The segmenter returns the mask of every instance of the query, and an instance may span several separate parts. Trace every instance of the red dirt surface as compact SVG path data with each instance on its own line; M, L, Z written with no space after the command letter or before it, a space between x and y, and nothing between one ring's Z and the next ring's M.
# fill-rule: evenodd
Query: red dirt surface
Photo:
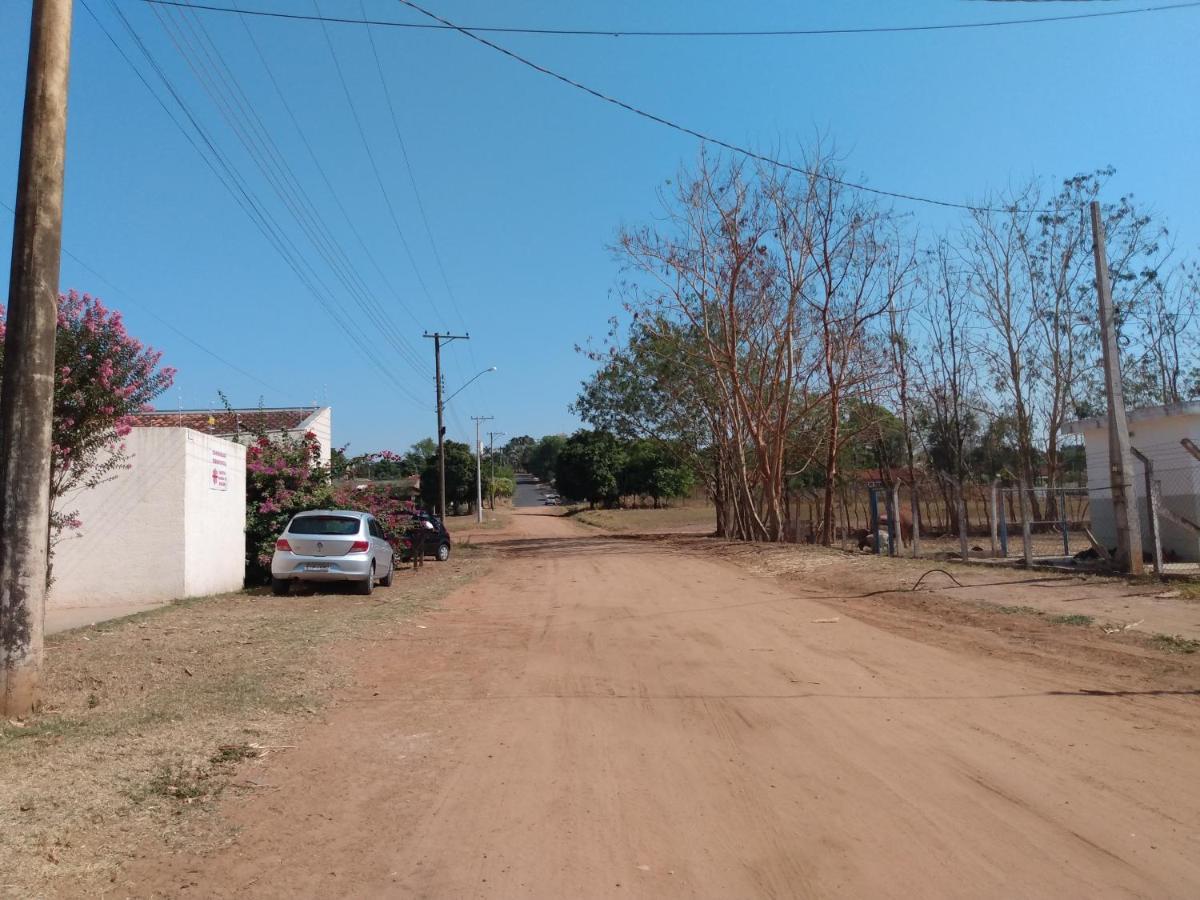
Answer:
M229 847L211 856L150 856L129 867L117 890L133 896L278 897L1200 897L1200 764L1196 664L1065 627L1002 631L932 595L907 603L853 596L877 589L861 562L822 558L783 581L666 541L618 540L554 516L524 514L491 540L501 556L492 574L449 597L444 610L421 617L397 641L346 647L358 660L357 685L287 754L273 756L253 777L270 789L225 803L225 813L241 830Z

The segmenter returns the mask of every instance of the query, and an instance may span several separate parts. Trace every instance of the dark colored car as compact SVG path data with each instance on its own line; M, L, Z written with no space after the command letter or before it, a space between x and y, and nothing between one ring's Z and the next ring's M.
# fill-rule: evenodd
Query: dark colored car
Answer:
M414 525L419 525L423 522L430 522L434 527L426 534L426 556L435 558L442 562L448 560L451 548L451 537L441 520L437 516L422 514L413 517ZM399 553L401 559L405 561L412 561L411 540L404 538L401 542Z

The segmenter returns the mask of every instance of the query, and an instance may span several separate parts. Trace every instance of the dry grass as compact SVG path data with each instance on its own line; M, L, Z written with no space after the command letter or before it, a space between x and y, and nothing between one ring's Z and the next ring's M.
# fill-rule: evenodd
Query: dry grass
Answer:
M25 722L0 724L0 889L4 896L99 895L122 863L153 845L211 847L230 840L231 833L209 802L226 790L257 790L244 772L258 756L284 751L294 734L348 680L352 655L338 651L341 642L385 636L488 567L490 556L482 550L460 548L450 563L426 566L421 572L399 571L392 589L378 589L371 598L338 592L281 598L255 592L184 602L116 622L60 634L49 638L43 710Z
M484 509L484 523L478 524L474 515L449 517L443 520L446 527L453 537L463 533L484 530L498 530L507 527L512 515L511 507L498 503L496 510Z
M572 514L576 520L592 526L615 532L677 532L712 533L716 526L715 509L710 505L679 505L658 509L642 509L590 510L582 508Z

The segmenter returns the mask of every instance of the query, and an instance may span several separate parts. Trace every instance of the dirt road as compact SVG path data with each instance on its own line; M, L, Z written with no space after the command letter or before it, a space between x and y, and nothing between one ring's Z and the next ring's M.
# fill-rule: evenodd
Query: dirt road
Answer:
M243 830L228 849L210 858L147 858L129 870L121 893L213 896L306 897L1191 897L1200 896L1200 737L1196 691L1172 682L1128 690L1128 679L1040 666L948 640L925 641L856 619L816 599L821 578L789 585L655 543L607 539L559 517L518 514L509 533L497 537L500 557L492 575L452 595L443 611L422 617L400 640L361 650L358 684L297 746L252 775L269 789L229 803L226 812Z

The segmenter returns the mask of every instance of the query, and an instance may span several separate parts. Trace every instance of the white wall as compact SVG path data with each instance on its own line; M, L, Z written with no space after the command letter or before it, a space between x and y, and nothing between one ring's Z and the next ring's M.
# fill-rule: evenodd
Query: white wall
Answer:
M201 596L235 590L242 586L244 575L246 492L245 448L232 442L186 429L186 471L184 496L185 529L184 544L184 596ZM213 477L214 468L224 469L223 490Z
M49 608L96 607L168 600L241 588L243 571L245 496L245 450L234 443L184 428L134 428L126 440L132 468L119 473L114 479L64 500L63 508L77 510L83 528L66 534L55 549L53 583L48 600ZM226 491L210 489L213 449L227 453Z
M1200 522L1200 463L1181 446L1180 439L1187 437L1200 444L1200 414L1150 415L1131 414L1129 426L1132 445L1152 460L1166 508L1193 521ZM1107 546L1115 546L1116 535L1111 502L1107 421L1094 419L1074 424L1072 430L1084 436L1092 523L1095 537ZM1164 551L1174 550L1183 561L1200 561L1200 539L1192 531L1160 517L1161 538ZM1144 548L1150 550L1150 531L1145 499L1144 466L1134 458L1134 477Z
M299 432L312 431L316 436L321 448L321 463L327 467L331 462L332 440L332 408L327 406L319 409L300 425Z

